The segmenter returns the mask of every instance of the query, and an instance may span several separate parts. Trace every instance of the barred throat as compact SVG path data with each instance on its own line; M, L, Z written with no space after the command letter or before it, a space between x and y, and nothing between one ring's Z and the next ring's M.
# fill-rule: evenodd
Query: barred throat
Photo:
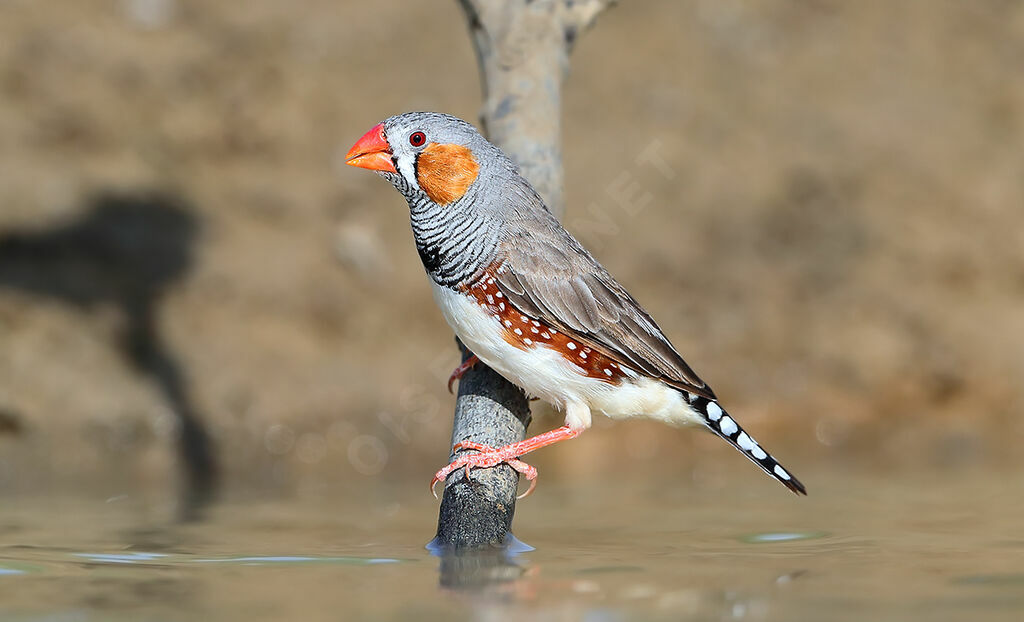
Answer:
M716 401L691 393L686 393L687 400L693 410L700 414L708 428L735 448L769 475L797 494L807 495L804 485L781 466L775 458L767 452L750 436L739 425Z
M477 210L467 209L467 202L473 201L476 192L470 192L457 201L443 206L431 201L423 193L417 192L409 196L410 219L418 252L425 269L430 277L440 285L450 288L469 282L495 259L500 233L496 223L485 218Z

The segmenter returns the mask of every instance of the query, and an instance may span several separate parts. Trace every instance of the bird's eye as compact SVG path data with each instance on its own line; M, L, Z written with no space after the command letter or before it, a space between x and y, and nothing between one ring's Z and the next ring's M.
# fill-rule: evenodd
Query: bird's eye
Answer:
M409 140L410 144L415 147L422 146L426 142L426 138L424 132L418 131L410 135Z

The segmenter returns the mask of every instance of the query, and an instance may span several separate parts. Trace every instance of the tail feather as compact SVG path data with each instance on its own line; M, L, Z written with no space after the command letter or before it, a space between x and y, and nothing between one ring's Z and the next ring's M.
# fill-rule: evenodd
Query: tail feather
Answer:
M691 393L687 393L687 398L693 410L700 414L704 420L705 425L717 435L728 442L769 475L797 494L807 495L804 485L780 465L778 461L758 445L756 441L743 430L736 421L713 400Z

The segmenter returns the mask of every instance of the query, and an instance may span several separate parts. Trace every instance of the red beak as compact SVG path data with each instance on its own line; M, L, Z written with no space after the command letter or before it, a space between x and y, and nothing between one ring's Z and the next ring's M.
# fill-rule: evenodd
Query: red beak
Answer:
M357 141L346 155L345 160L347 164L365 169L398 173L392 160L393 155L389 144L385 138L383 124L378 124L372 128Z

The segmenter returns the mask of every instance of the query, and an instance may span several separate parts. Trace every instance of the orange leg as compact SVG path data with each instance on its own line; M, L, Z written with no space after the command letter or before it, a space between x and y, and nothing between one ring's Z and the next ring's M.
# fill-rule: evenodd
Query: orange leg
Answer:
M524 475L531 483L528 491L517 498L521 498L530 494L536 486L537 469L517 459L522 455L558 442L574 438L583 432L583 428L575 428L565 425L561 427L521 441L496 449L492 447L470 441L459 442L452 448L457 452L461 450L471 449L477 452L460 456L436 473L430 484L431 491L436 496L434 489L438 482L445 481L452 472L465 466L467 477L473 468L488 468L505 463Z
M453 393L453 383L460 378L470 369L480 361L475 354L473 354L457 367L453 371L449 378L447 385L450 393Z

